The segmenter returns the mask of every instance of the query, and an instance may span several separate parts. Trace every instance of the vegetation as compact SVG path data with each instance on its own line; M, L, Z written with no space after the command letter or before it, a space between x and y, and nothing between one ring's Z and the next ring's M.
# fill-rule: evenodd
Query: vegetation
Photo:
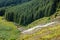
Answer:
M38 25L42 25L47 23L51 21L51 19L48 19L51 17L44 17L42 18L37 20L26 26L24 26L26 29L31 28Z
M23 35L23 33L20 37L20 40L58 40L60 36L60 24L59 23L57 24L52 25L54 26L45 27L47 28L42 28L42 29L37 31L36 33L32 34L28 35L30 34L27 34ZM21 36L22 36L22 37L21 38Z
M59 2L58 0L45 0L47 1L40 0L36 1L38 0L33 0L24 4L12 7L7 9L5 13L7 13L5 15L6 19L12 21L21 25L27 25L36 20L40 18L49 16L53 14L55 12L57 5ZM46 14L47 14L47 15L46 16Z
M39 1L35 0L0 0L0 40L52 40L59 37L60 33L60 23L55 24L52 26L48 26L50 27L43 28L40 30L39 30L35 33L28 35L29 34L23 35L25 34L20 34L20 32L17 28L16 25L20 27L24 26L22 27L27 29L38 25L41 24L41 25L47 23L51 21L55 18L59 16L60 16L60 0L37 0Z
M0 17L0 40L17 40L19 38L20 32L12 22L9 22L5 20L3 20L3 17Z
M27 2L31 0L0 0L0 7L4 7L12 5L10 6L13 6L18 4L22 4L23 2Z
M36 32L32 34L21 34L21 36L20 36L20 40L60 40L59 38L60 38L60 21L59 21L59 23L57 23L46 27L39 30ZM38 20L30 24L29 26L31 27L33 25L34 26L36 23L37 25L41 23L47 22L48 20L47 19L50 19L46 17L39 20ZM54 13L54 15L51 16L50 17L52 21L52 19L60 16L60 6L59 5L55 13ZM56 20L57 21L60 20L60 19ZM57 16L56 15L57 15ZM55 16L56 16L56 17ZM22 36L22 37L21 37Z

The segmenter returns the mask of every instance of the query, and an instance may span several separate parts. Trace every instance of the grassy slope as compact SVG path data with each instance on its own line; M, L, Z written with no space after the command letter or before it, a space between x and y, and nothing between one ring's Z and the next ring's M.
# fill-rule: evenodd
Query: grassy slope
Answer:
M16 27L12 22L9 22L3 19L3 17L0 17L0 40L12 40L17 39L20 32L19 33L19 29L18 31Z
M50 40L54 39L57 40L55 38L59 39L57 37L59 36L60 38L59 34L60 36L60 24L55 24L54 26L50 26L46 28L42 28L42 29L37 31L36 33L29 35L20 35L24 37L20 37L21 40Z

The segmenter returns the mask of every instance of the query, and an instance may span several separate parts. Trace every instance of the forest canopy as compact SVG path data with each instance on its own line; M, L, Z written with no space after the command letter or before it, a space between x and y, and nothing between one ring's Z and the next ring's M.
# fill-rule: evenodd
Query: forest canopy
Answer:
M27 25L36 20L43 17L47 17L52 15L52 13L53 15L56 10L57 5L59 2L59 0L37 0L39 1L35 0L32 0L32 1L25 3L24 4L11 7L6 10L5 15L6 19L14 22L19 24L20 25Z

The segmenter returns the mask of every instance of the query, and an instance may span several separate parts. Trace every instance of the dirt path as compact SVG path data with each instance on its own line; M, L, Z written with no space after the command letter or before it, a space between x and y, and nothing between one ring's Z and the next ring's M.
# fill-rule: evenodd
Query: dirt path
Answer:
M40 25L38 25L32 28L25 30L24 29L21 33L25 34L29 34L33 33L42 28L52 25L56 23L60 22L60 16L58 16L58 17L53 19L52 22L46 24Z
M38 25L32 28L22 31L21 33L26 34L30 34L35 32L40 29L44 27L46 27L50 25L57 23L55 22L50 22L52 23L48 23L44 25Z

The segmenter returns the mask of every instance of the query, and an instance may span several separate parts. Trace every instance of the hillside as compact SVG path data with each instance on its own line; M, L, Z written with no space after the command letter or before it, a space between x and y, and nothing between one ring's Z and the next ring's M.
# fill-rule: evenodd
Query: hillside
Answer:
M59 37L60 39L60 0L0 0L0 40L60 40Z
M47 27L45 27L32 34L21 34L20 39L21 40L60 40L60 23L56 23L58 24L54 24ZM21 36L22 36L22 37L21 38Z
M48 21L51 22L52 21L52 22L58 22L53 24L51 24L52 25L46 26L46 27L40 27L40 28L38 28L38 30L36 31L36 29L35 29L32 31L32 34L31 34L31 31L30 32L25 32L25 33L21 34L21 36L20 36L20 40L60 40L60 8L58 7L55 13L54 13L54 15L50 16L52 20ZM39 26L39 24L41 24L42 22L46 24L47 19L46 18L43 18L43 20L41 20L40 19L30 24L29 27L31 27L33 25L33 26L36 26L37 25L37 26ZM45 21L44 19L46 19ZM36 24L36 25L33 24ZM55 18L53 19L53 18ZM57 15L57 16L56 15ZM56 16L56 17L55 16ZM41 23L40 23L41 22ZM35 31L35 32L34 32ZM22 37L21 37L22 36Z

